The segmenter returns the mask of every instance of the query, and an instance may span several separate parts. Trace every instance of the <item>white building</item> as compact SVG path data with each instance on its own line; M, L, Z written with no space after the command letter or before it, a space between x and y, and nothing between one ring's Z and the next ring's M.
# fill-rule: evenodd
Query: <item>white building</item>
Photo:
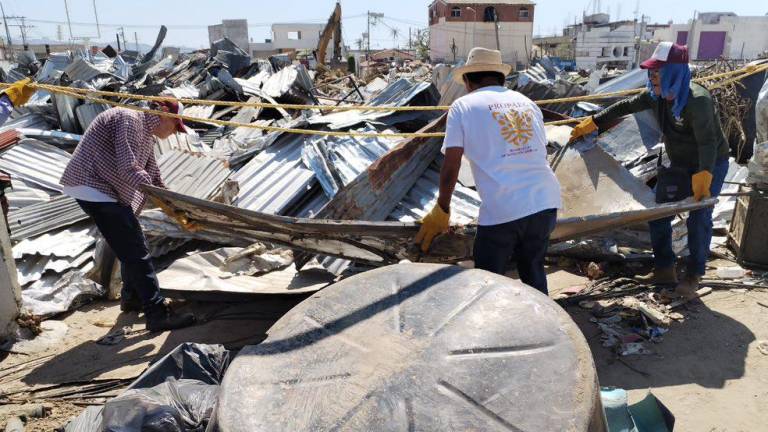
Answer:
M262 57L278 53L282 53L301 50L315 50L319 43L321 35L326 25L324 24L296 23L279 23L271 25L272 38L260 43L250 43L250 54L255 57ZM326 60L330 60L333 53L332 47L334 43L333 36L329 43Z
M768 50L768 16L738 16L731 12L700 13L695 21L690 21L686 24L672 24L669 28L656 30L653 35L654 40L660 41L667 40L688 45L691 60L712 60L721 57L732 59L754 59Z
M652 32L648 31L646 24L641 22L629 21L610 22L608 14L600 13L584 17L584 23L569 28L569 32L575 35L575 59L577 68L595 70L604 66L622 69L633 69L638 61L645 60L637 58L636 47L638 39L643 40L651 38Z
M535 4L530 0L479 1L475 0L434 0L429 7L430 41L430 57L433 62L453 62L466 59L472 47L481 47L500 50L504 61L521 69L528 64L532 48L534 9Z
M246 19L232 19L230 20L222 20L223 23L209 26L208 25L209 43L212 44L216 41L226 37L246 52L249 50L249 43L248 24Z

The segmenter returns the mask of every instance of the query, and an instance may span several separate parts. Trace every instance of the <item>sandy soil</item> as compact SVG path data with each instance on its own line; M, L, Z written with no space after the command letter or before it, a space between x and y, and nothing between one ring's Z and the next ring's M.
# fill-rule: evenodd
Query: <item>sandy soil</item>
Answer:
M641 399L649 389L670 409L677 419L675 431L708 432L768 431L768 357L756 349L759 340L768 340L768 308L757 303L768 304L768 292L758 291L737 292L717 291L699 301L689 303L685 322L674 324L662 342L652 346L654 355L625 357L619 362L610 351L600 346L600 331L589 321L590 315L578 307L566 308L590 342L601 385L628 389L631 402ZM253 303L189 305L204 316L223 317L193 328L153 335L140 332L113 346L97 345L95 340L115 329L127 325L141 330L142 321L134 314L121 314L115 302L98 302L61 319L70 326L65 339L34 355L10 354L0 358L0 386L3 392L38 388L64 382L115 379L129 380L139 375L148 365L181 342L222 343L226 346L236 348L262 340L271 323L302 298L262 299ZM64 424L84 407L61 401L53 403L52 415L44 419L32 419L27 426L27 431L49 431ZM549 279L551 293L586 282L587 278L569 271L552 269ZM12 366L43 356L50 356L15 373L6 375ZM6 419L0 417L0 426L4 426Z

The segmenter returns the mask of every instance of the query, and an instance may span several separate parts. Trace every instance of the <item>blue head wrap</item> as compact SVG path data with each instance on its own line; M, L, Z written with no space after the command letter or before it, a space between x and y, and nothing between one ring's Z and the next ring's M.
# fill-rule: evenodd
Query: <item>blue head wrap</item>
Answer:
M670 95L674 96L674 101L672 109L674 117L679 119L688 101L691 76L691 72L688 63L668 63L660 68L661 78L661 84L662 98ZM648 84L649 91L654 100L660 96L655 93L653 85L649 79Z

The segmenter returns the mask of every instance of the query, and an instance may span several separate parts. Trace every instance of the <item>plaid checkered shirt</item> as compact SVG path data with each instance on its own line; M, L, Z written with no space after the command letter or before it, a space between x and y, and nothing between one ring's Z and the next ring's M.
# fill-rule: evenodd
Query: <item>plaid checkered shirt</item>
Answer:
M138 215L146 202L146 197L139 189L139 185L146 184L165 188L154 155L154 138L151 132L160 122L160 118L156 115L119 108L111 108L97 116L87 129L60 181L62 186L88 186L104 193L115 199L120 203L130 207Z

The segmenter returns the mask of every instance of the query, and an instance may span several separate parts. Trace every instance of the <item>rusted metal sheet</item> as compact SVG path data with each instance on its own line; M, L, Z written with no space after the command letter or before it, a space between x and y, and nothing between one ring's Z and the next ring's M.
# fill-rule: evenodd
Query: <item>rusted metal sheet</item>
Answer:
M334 197L319 213L317 218L330 219L384 220L391 212L439 153L443 138L411 138L399 144L375 162L363 173L347 186L339 191ZM447 116L443 115L420 130L419 133L427 133L440 132L444 130Z
M417 223L363 221L296 218L264 214L187 196L145 185L143 190L151 196L162 201L169 207L195 225L199 232L231 239L233 244L240 244L244 241L264 241L286 246L299 251L342 258L370 265L387 265L404 259L429 262L454 262L471 258L475 226L453 227L450 232L437 238L428 256L421 256L412 242L419 227ZM552 242L558 242L714 205L715 198L697 203L683 202L624 212L559 219L557 226L551 237Z

